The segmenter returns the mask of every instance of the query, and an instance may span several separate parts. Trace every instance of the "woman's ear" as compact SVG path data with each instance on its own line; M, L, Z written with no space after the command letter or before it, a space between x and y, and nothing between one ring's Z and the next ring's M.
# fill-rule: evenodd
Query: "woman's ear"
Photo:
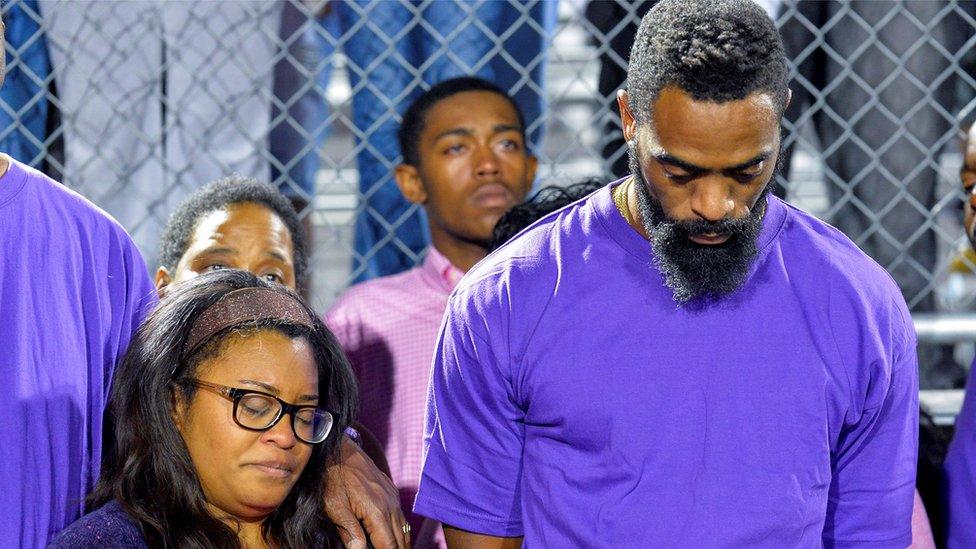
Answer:
M189 403L185 395L180 388L172 385L170 390L171 410L171 416L177 429L182 435L185 422L185 418L189 407Z

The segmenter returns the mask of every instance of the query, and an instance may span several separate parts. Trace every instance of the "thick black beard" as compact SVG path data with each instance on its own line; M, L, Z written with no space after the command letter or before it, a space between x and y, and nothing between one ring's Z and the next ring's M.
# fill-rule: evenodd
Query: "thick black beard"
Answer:
M760 194L755 206L745 218L727 219L716 222L701 220L686 221L673 219L666 215L660 202L650 194L646 181L643 176L634 150L629 149L631 172L637 184L638 208L642 218L642 223L651 241L655 264L663 275L666 285L672 290L674 301L680 305L695 301L714 301L733 293L742 287L748 276L749 270L758 253L758 239L766 209L766 199L772 187L773 177ZM689 236L704 233L729 234L730 238L722 245L702 245L690 240Z

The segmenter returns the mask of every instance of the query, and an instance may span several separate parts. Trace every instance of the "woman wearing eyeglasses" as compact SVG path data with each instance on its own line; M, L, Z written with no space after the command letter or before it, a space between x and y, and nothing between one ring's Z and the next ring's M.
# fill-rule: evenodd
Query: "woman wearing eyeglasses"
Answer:
M90 502L95 511L76 522L53 541L53 547L324 547L337 545L334 529L322 513L323 470L329 456L337 452L339 437L353 415L355 388L348 364L332 334L296 295L278 285L267 283L244 271L220 271L173 286L137 334L115 376L109 413L114 415L114 437L105 447L109 459Z

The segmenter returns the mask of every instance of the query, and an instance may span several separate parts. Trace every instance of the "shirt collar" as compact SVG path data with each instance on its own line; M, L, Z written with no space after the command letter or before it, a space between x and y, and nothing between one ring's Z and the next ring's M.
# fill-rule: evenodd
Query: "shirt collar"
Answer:
M452 291L465 273L460 269L451 263L448 259L432 246L429 246L426 257L422 265L423 271L448 293Z

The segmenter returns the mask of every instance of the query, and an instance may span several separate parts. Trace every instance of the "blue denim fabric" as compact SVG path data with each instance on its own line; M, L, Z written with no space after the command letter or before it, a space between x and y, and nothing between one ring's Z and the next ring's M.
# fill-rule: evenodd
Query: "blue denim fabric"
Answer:
M276 64L274 74L274 101L272 111L273 121L268 144L272 157L272 182L288 197L311 202L315 193L315 176L320 164L320 153L331 128L327 122L328 110L324 94L332 74L335 47L340 35L338 17L324 17L309 24L307 16L291 4L287 3L283 6L281 36L288 43L286 56Z
M51 71L46 42L40 27L41 16L36 0L25 0L11 4L4 16L6 27L6 45L11 63L7 66L5 82L0 89L0 150L19 160L36 168L41 167L46 152L45 139L49 104L46 97L47 84Z

